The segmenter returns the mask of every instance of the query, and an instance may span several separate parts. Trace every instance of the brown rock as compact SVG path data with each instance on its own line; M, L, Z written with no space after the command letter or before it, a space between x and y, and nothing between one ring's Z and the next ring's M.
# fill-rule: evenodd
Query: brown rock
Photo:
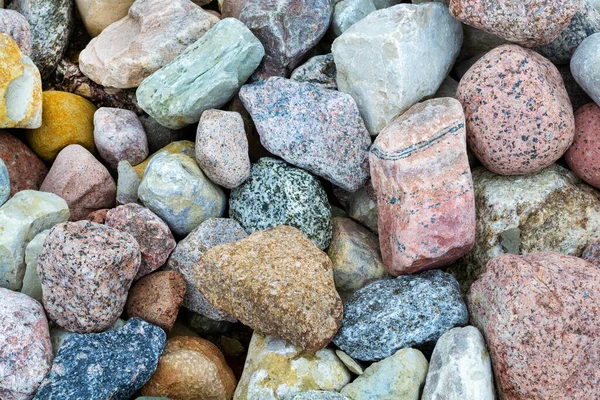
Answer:
M307 350L317 350L325 347L340 327L342 316L342 302L334 287L331 260L297 229L289 226L279 226L271 229L256 232L245 239L212 248L204 253L195 269L195 282L197 287L215 308L234 317L244 324L262 333L277 337Z
M4 162L8 170L11 190L11 196L20 191L25 190L38 190L48 172L47 168L43 162L22 142L7 132L0 131L0 157Z
M216 346L204 339L187 336L180 336L168 339L162 355L159 360L158 366L154 374L141 390L143 396L160 396L183 400L209 399L214 400L231 400L236 386L236 380L231 369L226 363L223 355Z
M181 274L175 271L161 271L150 274L144 277L134 284L130 290L128 299L126 305L126 310L129 317L138 317L160 327L168 332L173 326L177 317L179 309L182 305L186 289L186 283Z
M100 224L104 224L106 220L109 209L101 209L92 212L84 219L88 220L88 221Z

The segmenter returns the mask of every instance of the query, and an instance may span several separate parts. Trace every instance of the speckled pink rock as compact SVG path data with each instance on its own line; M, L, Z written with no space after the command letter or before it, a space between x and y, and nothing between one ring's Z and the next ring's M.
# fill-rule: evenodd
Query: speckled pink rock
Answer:
M229 189L237 187L247 179L250 173L250 162L248 150L248 142L244 127L243 119L239 113L213 109L203 112L198 125L195 148L196 160L203 171L212 182Z
M600 399L600 387L597 383L600 379L600 328L598 324L600 304L600 269L580 259L556 253L531 253L521 256L507 254L493 259L487 265L483 274L471 287L468 297L468 302L472 323L482 330L488 346L501 399L507 400L586 399Z
M108 171L90 152L80 145L69 145L59 153L39 190L53 193L63 198L69 206L72 221L84 220L90 212L100 209L113 207L115 201L116 193L116 184Z
M44 307L50 319L66 330L80 333L101 332L111 327L122 313L127 297L128 291L140 265L140 250L137 241L129 234L108 226L86 221L59 223L49 232L38 260L37 271L41 281Z
M110 210L107 213L105 224L130 234L135 238L139 245L141 253L141 263L135 279L138 279L156 270L164 264L177 244L167 224L151 211L146 208L134 203L130 203Z
M0 32L9 35L17 44L24 55L30 56L31 53L32 41L30 26L26 18L17 11L0 8Z
M103 159L116 171L119 161L126 160L133 166L139 164L147 158L149 153L147 137L143 127L135 112L128 110L117 108L102 107L97 110L94 115L94 141L97 149Z
M32 397L44 377L52 366L53 354L49 331L48 323L42 307L38 302L26 295L0 287L0 398L4 400L26 400Z
M594 103L590 103L579 108L575 114L575 134L573 143L565 155L565 160L572 171L580 178L596 188L600 188L600 107Z
M571 20L579 8L580 0L530 0L526 1L520 0L451 0L449 5L451 15L463 23L496 35L506 40L520 44L527 47L532 47L546 44L557 38L564 29L570 24Z
M496 174L507 175L519 175L532 173L547 167L561 157L572 143L575 126L572 107L561 76L555 66L551 62L534 52L515 45L503 45L489 52L473 65L462 78L457 89L457 99L463 104L467 125L467 139L469 146L485 167Z
M377 193L379 214L378 227L383 260L387 270L394 275L409 274L450 264L471 250L475 239L475 207L473 186L466 149L464 116L459 102L451 98L438 98L419 103L397 118L380 133L371 149L370 162L372 182Z

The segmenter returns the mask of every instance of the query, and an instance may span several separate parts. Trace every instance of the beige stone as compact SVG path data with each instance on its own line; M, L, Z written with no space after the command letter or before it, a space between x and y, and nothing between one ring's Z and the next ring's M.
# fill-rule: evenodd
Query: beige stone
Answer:
M99 35L106 27L126 16L129 9L135 0L76 0L77 9L90 36L95 37Z

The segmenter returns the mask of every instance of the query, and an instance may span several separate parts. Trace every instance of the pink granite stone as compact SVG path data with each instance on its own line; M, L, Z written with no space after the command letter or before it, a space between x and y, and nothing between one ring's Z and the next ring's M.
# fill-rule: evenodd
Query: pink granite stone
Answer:
M572 171L580 178L596 188L600 188L600 107L594 103L590 103L579 108L575 114L575 134L573 143L565 155L565 160Z
M558 37L564 29L568 27L574 15L579 9L580 0L562 0L558 1L538 0L529 0L525 2L521 0L451 0L449 5L451 15L462 22L476 28L496 35L503 39L528 47L540 46L549 43Z
M408 274L448 265L470 251L475 241L475 207L473 185L467 157L465 135L465 121L460 103L453 98L440 98L419 103L397 118L380 133L371 149L370 162L372 181L377 194L379 218L378 222L379 238L384 263L388 272L394 275Z
M598 323L600 316L600 269L578 258L550 252L546 253L532 253L521 256L508 254L497 257L488 262L483 274L471 286L468 298L471 320L484 334L491 357L500 399L506 400L587 399L600 399L600 367L600 329Z
M244 127L243 119L239 113L212 109L203 112L198 125L195 148L196 160L200 167L210 180L219 185L229 189L235 188L245 181L250 176L250 162L248 150L248 142Z
M156 270L164 264L173 250L176 246L175 240L167 224L151 211L146 208L134 203L130 203L110 210L107 213L105 224L130 234L135 238L139 245L141 253L141 264L135 279L138 279Z
M521 175L536 172L548 166L561 157L572 143L575 126L572 107L560 73L552 63L535 52L513 45L503 45L489 52L474 64L461 79L457 91L457 99L463 104L467 125L467 139L469 146L485 167L496 174L507 175Z
M0 131L0 157L4 162L8 170L11 189L11 196L22 190L38 190L48 172L46 165L21 141L12 135L4 131Z
M119 161L127 160L133 167L145 160L149 155L148 143L145 131L135 112L128 110L116 108L102 107L97 110L94 115L94 141L97 149L103 159L116 171Z
M43 308L38 302L26 295L0 287L0 399L7 400L26 400L32 397L44 377L52 366L53 353L48 324Z
M9 35L17 44L24 55L29 56L31 55L32 41L30 26L26 18L17 11L0 8L0 32Z
M41 282L43 304L49 317L57 324L68 331L81 333L100 332L106 330L114 324L123 311L127 298L128 291L140 265L140 248L134 237L115 228L86 221L60 223L54 226L48 234L37 263L37 271Z
M83 220L91 212L99 209L112 207L115 201L116 193L116 184L108 171L90 152L80 145L68 145L58 154L49 172L39 190L53 193L63 198L68 204L71 214L71 221Z

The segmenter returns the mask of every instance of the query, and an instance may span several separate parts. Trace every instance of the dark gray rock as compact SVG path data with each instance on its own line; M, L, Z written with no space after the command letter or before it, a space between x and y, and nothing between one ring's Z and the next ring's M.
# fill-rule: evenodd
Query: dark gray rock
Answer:
M311 58L292 72L290 79L300 82L305 82L315 84L327 89L337 90L336 71L333 54L329 53L330 54L316 56Z
M314 390L302 392L292 396L288 400L349 400L349 398L336 392L322 391Z
M349 192L335 186L333 190L335 196L340 202L350 217L356 220L368 228L376 234L378 234L378 208L376 192L373 187L371 179L368 179L364 186L354 192Z
M128 400L154 373L166 341L166 335L162 329L138 318L131 318L122 328L97 334L73 334L67 338L55 357L51 371L44 379L35 396L35 400L63 399L76 400Z
M390 356L400 349L412 347L431 348L440 336L454 327L466 325L469 319L467 309L460 292L458 282L449 274L435 269L416 275L401 276L395 279L375 282L355 292L345 306L342 326L333 342L351 357L362 361L377 361Z
M152 154L160 150L172 142L185 139L185 130L173 130L163 126L157 121L149 115L144 115L139 117L139 118L146 133L149 149L149 153Z
M317 179L308 173L301 169L293 167L283 161L270 158L262 158L257 163L253 164L250 177L246 182L231 192L230 203L230 216L239 222L248 234L282 225L292 226L300 230L321 249L328 248L331 239L332 231L330 206L327 199L327 195Z

